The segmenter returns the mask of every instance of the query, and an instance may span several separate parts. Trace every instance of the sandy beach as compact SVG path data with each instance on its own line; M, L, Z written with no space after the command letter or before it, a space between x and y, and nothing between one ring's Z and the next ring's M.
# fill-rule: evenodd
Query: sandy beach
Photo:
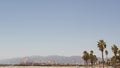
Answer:
M86 68L83 66L0 66L0 68ZM95 66L97 67L87 67L87 68L102 68L103 67L99 67ZM107 68L113 68L109 66L110 67L104 67Z

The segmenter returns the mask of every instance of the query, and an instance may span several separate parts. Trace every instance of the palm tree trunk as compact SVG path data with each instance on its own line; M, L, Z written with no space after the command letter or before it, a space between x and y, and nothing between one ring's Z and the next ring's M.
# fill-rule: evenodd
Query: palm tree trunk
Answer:
M108 55L106 55L106 60L107 68L108 68Z
M85 67L87 68L88 66L88 61L86 61L86 66Z
M114 68L116 68L116 62L117 56L115 54L115 57Z
M103 68L104 68L104 56L102 51L102 58Z

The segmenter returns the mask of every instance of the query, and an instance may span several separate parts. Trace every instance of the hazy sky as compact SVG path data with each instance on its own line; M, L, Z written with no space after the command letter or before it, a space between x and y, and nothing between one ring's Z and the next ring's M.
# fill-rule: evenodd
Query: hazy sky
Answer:
M120 0L0 0L0 59L10 58L15 57L19 57L37 55L47 56L48 55L54 55L69 56L76 55L81 56L83 51L86 50L91 51L89 50L94 50L95 54L99 56L101 56L101 52L98 50L97 45L97 41L101 39L105 40L106 44L107 44L107 48L110 52L110 56L112 55L111 48L112 45L115 44L119 47L120 47Z

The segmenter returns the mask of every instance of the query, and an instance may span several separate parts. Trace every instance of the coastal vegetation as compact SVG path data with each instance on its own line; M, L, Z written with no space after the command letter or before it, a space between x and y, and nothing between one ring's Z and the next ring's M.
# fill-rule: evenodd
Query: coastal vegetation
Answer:
M113 44L115 45L111 46L111 49L114 55L113 56L108 58L108 52L109 54L108 50L105 50L107 46L105 41L103 40L99 40L97 43L97 47L99 48L99 51L101 51L102 58L101 56L102 60L103 61L99 61L99 63L97 63L97 59L96 55L93 55L94 51L93 50L89 51L91 52L89 53L86 51L83 52L83 56L82 57L85 62L85 65L88 66L89 64L90 62L91 66L94 66L92 65L96 63L100 65L102 64L102 68L105 68L105 64L106 66L110 65L114 67L112 68L117 68L119 67L116 67L120 65L120 51L117 45ZM106 57L104 60L104 54L105 52ZM106 59L106 62L105 60ZM89 60L89 63L88 62Z

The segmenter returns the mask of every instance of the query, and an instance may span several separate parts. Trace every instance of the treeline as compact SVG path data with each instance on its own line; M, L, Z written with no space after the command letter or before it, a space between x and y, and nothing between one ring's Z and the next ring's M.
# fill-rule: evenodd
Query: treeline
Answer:
M101 53L102 61L99 61L98 65L99 64L100 65L101 63L103 68L104 68L104 65L111 65L115 68L116 68L116 65L120 65L120 51L117 45L113 44L111 47L111 49L114 55L110 58L108 58L108 54L109 54L108 50L106 50L107 45L105 41L103 40L99 40L97 43L98 50L102 52ZM96 56L95 54L94 56L94 51L93 50L89 51L91 52L85 51L84 50L82 58L85 62L86 66L88 66L89 62L91 66L95 65L98 61L97 57ZM104 53L106 55L106 59L107 59L105 62L104 57Z

